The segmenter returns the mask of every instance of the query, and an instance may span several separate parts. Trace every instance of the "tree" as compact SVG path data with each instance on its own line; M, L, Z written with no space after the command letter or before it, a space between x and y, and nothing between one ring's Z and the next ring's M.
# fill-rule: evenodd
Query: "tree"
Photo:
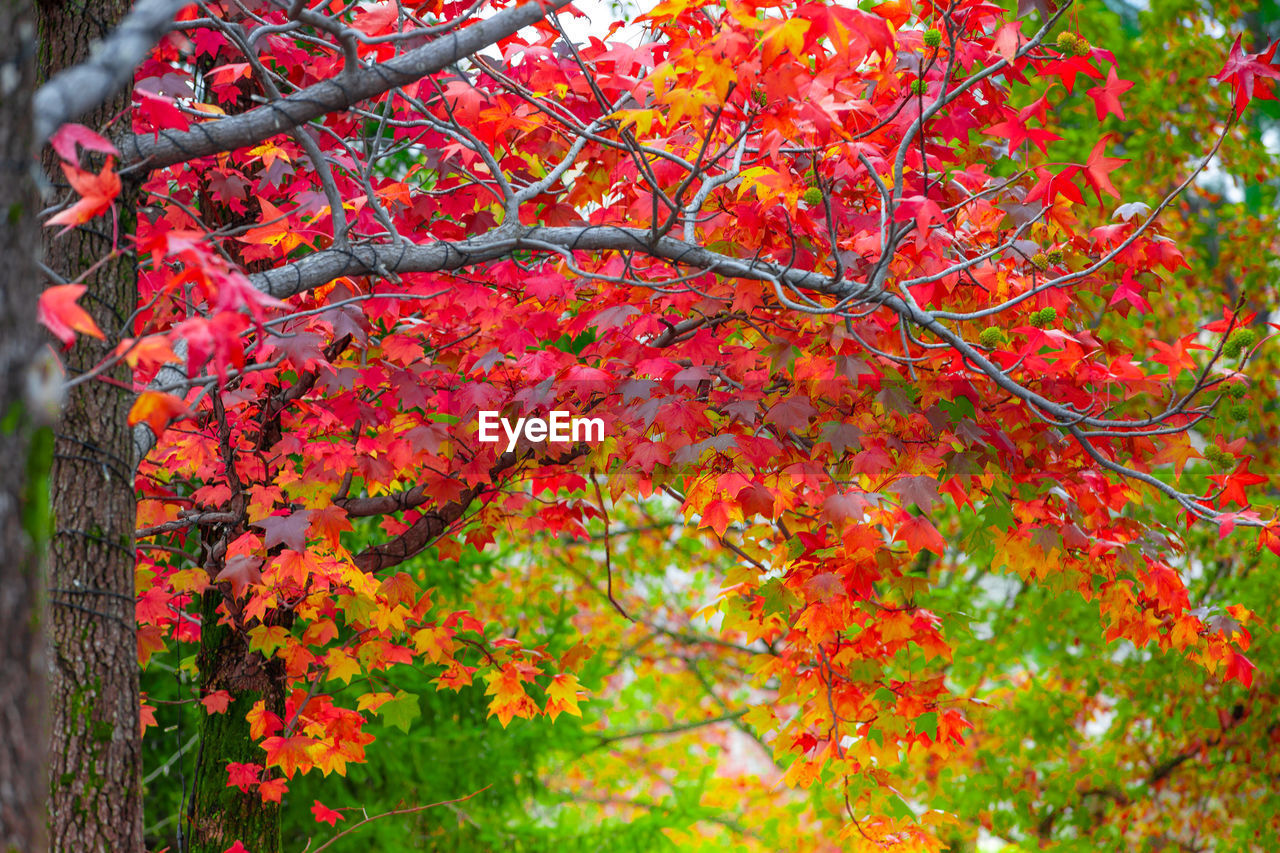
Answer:
M50 566L52 739L49 754L51 843L55 850L141 850L140 731L134 621L132 610L134 488L129 411L133 401L128 367L109 362L116 340L128 334L138 295L134 258L121 236L133 233L139 185L133 177L121 180L101 157L105 144L74 133L58 137L43 158L45 175L62 196L78 199L70 218L54 216L45 225L66 222L80 227L47 232L42 261L51 286L43 299L66 307L50 328L67 346L84 331L64 355L68 394L57 427L51 475L53 512L57 520ZM171 15L148 13L148 8L173 4L143 4L138 15L125 19L128 2L38 2L38 65L45 85L35 97L39 142L64 120L79 117L99 127L115 120L131 106L126 73L155 40ZM98 159L88 171L82 170L78 144L85 142L85 154ZM75 293L88 290L84 310L75 305ZM109 221L98 218L110 198L114 202ZM91 55L105 37L107 49Z
M5 226L0 232L0 258L6 273L0 292L0 550L5 556L0 571L0 707L6 709L0 728L0 847L34 851L43 845L44 761L45 673L42 552L48 537L49 516L39 509L48 504L49 393L57 388L53 362L37 358L41 335L32 321L40 292L38 269L30 247L38 241L37 195L33 169L27 167L34 153L28 118L36 68L33 61L34 21L28 4L8 3L0 8L0 26L11 36L0 49L0 65L13 79L0 98L0 160L9 165L0 188L0 210L5 211Z
M1179 658L1120 642L1105 643L1089 607L990 571L980 557L951 567L943 603L925 604L933 610L969 613L974 636L957 629L952 676L958 687L989 703L965 759L940 775L925 774L917 798L958 815L963 836L994 835L1014 845L1084 844L1095 850L1163 845L1248 850L1276 833L1269 792L1251 783L1269 777L1273 685L1261 677L1250 687L1191 678ZM1267 44L1266 23L1226 6L1204 9L1171 0L1114 12L1098 4L1080 7L1081 32L1091 43L1109 46L1133 87L1121 96L1126 120L1111 114L1106 127L1122 133L1123 154L1144 162L1142 171L1121 169L1114 183L1124 199L1179 183L1181 165L1196 157L1207 133L1230 114L1231 90L1214 84L1223 48L1241 34L1245 45ZM1194 316L1213 317L1224 300L1246 299L1259 337L1268 333L1269 306L1274 304L1275 150L1263 143L1275 104L1267 102L1241 116L1211 175L1198 179L1165 218L1165 233L1186 250L1189 267L1154 299L1145 329L1133 325L1128 335L1169 336ZM1177 564L1198 611L1229 626L1232 603L1241 602L1257 615L1243 628L1252 638L1249 655L1261 674L1272 669L1275 613L1271 563L1206 530L1189 532ZM1215 473L1248 456L1255 470L1273 470L1272 352L1267 347L1244 368L1250 391L1242 397L1247 417L1223 419L1202 434L1210 462L1195 478ZM1097 119L1096 93L1082 85L1054 110L1054 131L1064 137L1065 160L1088 153Z
M467 4L217 5L187 14L137 71L132 133L73 135L107 159L86 168L73 144L59 151L77 194L49 222L90 236L115 209L135 239L139 280L116 318L94 317L110 339L92 361L72 362L81 379L125 371L146 388L128 412L140 431L137 636L143 664L168 643L200 643L193 661L206 714L189 829L194 850L279 849L278 803L300 773L342 771L365 756L367 716L404 699L376 688L348 702L335 687L414 660L429 663L443 688L482 682L499 721L580 711L582 654L551 655L512 625L439 604L408 570L429 547L446 562L501 535L583 536L603 526L604 595L615 617L582 627L588 650L632 618L681 636L693 607L658 618L615 588L611 518L658 494L677 502L685 521L732 558L717 608L725 643L760 652L749 729L772 745L789 783L845 808L844 836L856 843L930 843L943 819L904 800L917 754L942 764L962 760L973 709L946 681L953 650L941 615L921 606L965 531L972 549L1033 580L1093 601L1110 637L1181 653L1208 672L1249 684L1248 634L1195 612L1173 561L1176 520L1140 506L1147 495L1223 532L1256 527L1258 547L1280 548L1280 538L1245 490L1265 480L1242 457L1195 485L1199 455L1188 436L1212 425L1261 339L1237 304L1168 345L1150 335L1151 292L1187 264L1160 217L1209 161L1189 167L1165 196L1116 208L1111 134L1094 132L1083 157L1050 158L1049 104L1087 79L1103 81L1098 119L1114 114L1122 92L1113 55L1063 28L1069 8L1041 8L1035 27L983 3L861 9L787 3L762 12L667 2L642 17L643 43L570 42L554 5L495 6L486 17ZM554 410L602 421L602 441L480 440L482 411L517 419ZM1234 116L1270 92L1274 52L1234 48L1221 75ZM107 259L128 266L119 241L79 257ZM138 205L115 191L124 173L140 183ZM120 577L101 577L98 593L128 595ZM355 536L364 519L378 519L381 542ZM94 410L123 410L116 383ZM1205 153L1211 157L1230 136L1226 120ZM54 324L80 316L64 302Z

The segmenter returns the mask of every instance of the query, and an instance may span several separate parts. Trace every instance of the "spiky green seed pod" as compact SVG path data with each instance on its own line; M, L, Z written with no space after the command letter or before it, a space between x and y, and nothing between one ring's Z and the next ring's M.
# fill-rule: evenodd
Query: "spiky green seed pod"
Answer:
M1078 37L1072 49L1071 54L1076 57L1081 57L1089 55L1092 49L1090 43L1086 40Z
M1056 43L1059 50L1066 54L1072 53L1077 40L1076 35L1069 31L1064 31L1057 36Z
M1058 249L1054 249L1045 254L1049 263L1054 265L1061 264L1064 260L1064 254L1062 250Z
M994 349L1004 342L1005 338L1003 333L998 327L990 326L982 330L979 336L979 341L984 348L989 349Z
M803 196L804 202L810 206L817 206L823 203L823 193L818 187L809 187L805 192Z
M1250 407L1242 402L1238 402L1231 405L1228 410L1229 417L1235 421L1242 421L1247 419L1250 414Z
M1235 359L1244 351L1253 347L1257 339L1256 333L1250 329L1236 329L1229 337L1223 349L1224 354L1229 358Z
M767 105L768 101L768 97L764 90L758 88L752 91L752 97L754 101L758 106L763 107Z
M926 86L925 81L918 79L911 81L910 88L911 93L915 95L923 95L926 90Z
M923 39L924 45L931 48L936 48L942 43L942 35L940 31L934 27L924 32Z
M1243 398L1247 392L1247 387L1242 381L1228 385L1227 392L1230 397L1235 400L1239 400Z
M1235 457L1231 454L1214 445L1210 445L1204 450L1203 454L1206 459L1217 467L1229 467L1235 462Z
M1041 310L1037 310L1029 315L1028 319L1028 323L1035 328L1044 328L1045 325L1043 312Z
M1046 269L1048 262L1048 256L1043 252L1037 252L1030 259L1032 264L1039 269Z
M1046 327L1052 324L1057 318L1057 313L1055 308L1051 307L1047 307L1040 310L1042 323Z

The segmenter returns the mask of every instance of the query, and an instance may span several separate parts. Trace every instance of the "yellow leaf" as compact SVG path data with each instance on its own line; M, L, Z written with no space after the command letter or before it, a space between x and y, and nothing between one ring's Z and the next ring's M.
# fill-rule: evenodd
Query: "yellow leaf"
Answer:
M567 713L579 717L583 716L578 706L579 702L579 682L573 674L561 674L554 677L547 689L548 700L546 706L546 711L553 721L557 718L560 713Z
M326 654L325 663L328 671L327 680L341 680L345 683L349 683L352 677L360 674L361 669L359 663L352 655L341 649L332 649Z
M775 25L765 34L761 41L762 59L767 68L785 51L789 51L795 58L802 55L805 35L811 22L798 18L794 18Z
M647 137L651 134L652 125L656 116L656 111L640 109L626 109L617 111L609 117L620 120L620 129L624 130L630 127L634 128L638 136Z

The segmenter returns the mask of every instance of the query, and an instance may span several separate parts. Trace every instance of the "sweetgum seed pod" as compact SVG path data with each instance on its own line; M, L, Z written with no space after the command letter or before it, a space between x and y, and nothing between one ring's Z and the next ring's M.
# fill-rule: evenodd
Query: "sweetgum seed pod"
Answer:
M923 38L923 42L927 47L936 48L941 44L942 38L940 31L935 28L931 28L924 33Z
M803 196L805 203L811 206L816 206L821 204L823 200L823 195L821 190L816 187L810 187L805 192Z
M1250 329L1238 329L1232 333L1228 342L1238 341L1241 348L1246 349L1251 348L1256 342L1257 338L1255 332Z

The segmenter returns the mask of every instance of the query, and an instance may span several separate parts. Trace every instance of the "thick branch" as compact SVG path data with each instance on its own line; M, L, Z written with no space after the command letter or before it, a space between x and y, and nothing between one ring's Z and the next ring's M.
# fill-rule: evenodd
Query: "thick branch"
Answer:
M764 261L734 258L676 238L664 237L652 241L650 229L615 226L569 226L549 227L504 225L476 238L452 243L439 242L426 245L369 244L317 252L293 263L249 276L258 290L282 299L316 288L340 277L450 271L509 256L512 251L523 249L565 251L638 251L679 264L734 277L766 281L782 274L782 268ZM828 275L792 269L785 275L788 285L827 294L836 291Z
M332 112L340 111L437 72L541 19L549 12L568 4L568 0L549 0L544 4L535 0L498 13L492 17L389 60L319 82L293 94L240 115L194 125L187 131L163 130L158 133L133 136L119 145L126 163L146 162L153 169L253 145Z
M382 569L397 565L421 552L440 536L466 512L467 508L486 487L481 485L475 485L463 491L457 499L439 508L423 514L410 528L386 543L368 548L356 555L354 562L364 573L375 573Z
M494 488L501 475L528 456L514 452L505 452L499 456L489 471L490 483L470 486L453 501L423 514L410 528L388 542L367 548L355 557L355 563L363 572L372 573L396 565L420 553L463 515L471 504L483 491ZM429 501L431 496L422 485L397 494L334 500L334 504L345 509L350 518L386 514L415 508ZM563 465L587 453L590 447L582 443L555 457L544 457L537 460L538 465Z

